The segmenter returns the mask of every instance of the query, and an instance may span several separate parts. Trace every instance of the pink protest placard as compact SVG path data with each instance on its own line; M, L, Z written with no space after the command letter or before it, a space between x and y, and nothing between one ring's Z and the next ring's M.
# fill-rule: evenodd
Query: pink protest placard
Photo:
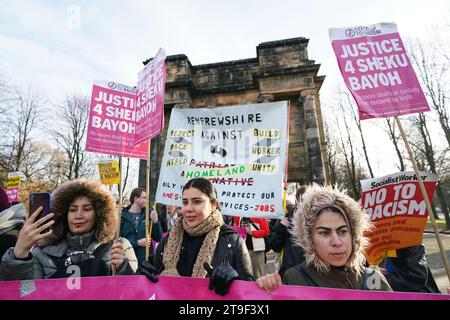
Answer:
M395 23L381 23L373 25L344 28L329 29L329 34L341 73L347 86L354 98L358 106L360 119L382 118L414 113L429 111L429 107L418 80L409 60Z
M40 280L10 281L0 282L0 300L127 300L450 300L450 295L440 294L410 293L353 290L281 285L270 294L262 290L255 282L234 280L227 295L221 296L208 289L209 279L199 278L160 276L157 284L153 283L144 276L115 276L113 277L94 277Z
M147 158L147 141L135 146L135 88L114 82L102 81L96 81L93 86L92 92L86 143L86 150L93 152L126 157L145 159Z
M135 144L138 144L144 141L152 138L159 134L163 129L164 123L164 107L165 85L166 76L165 53L163 49L160 49L157 54L138 74L138 79L136 97L136 127Z

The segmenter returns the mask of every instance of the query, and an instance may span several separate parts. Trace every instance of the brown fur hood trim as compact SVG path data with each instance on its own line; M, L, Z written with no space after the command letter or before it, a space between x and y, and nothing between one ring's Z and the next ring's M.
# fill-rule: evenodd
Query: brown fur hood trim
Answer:
M114 238L118 224L118 215L115 202L115 199L111 193L104 185L97 181L84 179L79 179L64 183L52 193L51 209L56 215L54 227L53 228L55 239L54 243L60 242L66 235L69 232L67 218L69 206L71 202L80 196L85 196L91 200L96 214L96 222L94 226L95 234L94 233L95 240L101 243L106 243Z
M318 212L321 208L334 204L342 208L346 213L352 236L353 250L346 265L346 267L361 271L365 265L364 249L367 245L368 241L364 234L371 226L367 216L359 204L347 195L345 190L343 191L327 186L321 186L314 184L308 188L303 196L303 201L298 204L294 215L293 222L294 227L292 231L296 243L304 249L305 253L306 263L312 266L318 271L327 272L330 270L330 265L324 262L318 257L313 240L313 234Z

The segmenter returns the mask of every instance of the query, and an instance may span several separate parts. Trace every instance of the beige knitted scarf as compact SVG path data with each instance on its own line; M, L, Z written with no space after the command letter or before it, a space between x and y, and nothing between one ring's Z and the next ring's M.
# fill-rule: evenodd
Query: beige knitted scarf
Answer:
M170 231L168 240L164 250L163 259L164 270L160 275L179 276L177 269L183 238L183 233L186 232L192 236L201 236L207 234L200 249L195 263L193 269L191 277L206 277L207 273L203 266L205 261L211 264L213 256L219 236L220 228L224 223L220 211L215 210L201 223L194 227L189 227L183 218L178 219Z

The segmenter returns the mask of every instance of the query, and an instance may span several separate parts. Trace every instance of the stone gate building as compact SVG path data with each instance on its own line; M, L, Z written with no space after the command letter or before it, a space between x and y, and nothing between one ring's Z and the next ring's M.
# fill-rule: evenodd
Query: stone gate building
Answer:
M301 37L261 43L256 48L257 58L252 58L193 66L185 54L167 56L166 63L165 124L163 133L151 141L151 173L150 177L151 199L154 199L162 158L168 125L172 108L194 108L289 100L290 106L288 165L288 182L308 183L313 182L324 183L324 177L319 138L323 144L323 133L318 128L322 123L320 108L319 91L326 76L317 76L320 65L308 58L307 48L309 39ZM140 160L139 186L145 187L146 171L146 160Z

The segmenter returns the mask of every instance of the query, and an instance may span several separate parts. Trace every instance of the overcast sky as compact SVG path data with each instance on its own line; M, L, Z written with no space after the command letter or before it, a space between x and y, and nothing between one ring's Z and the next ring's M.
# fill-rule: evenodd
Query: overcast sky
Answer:
M437 27L447 26L450 9L449 0L381 0L373 1L355 0L327 1L323 0L297 1L230 0L222 1L205 0L123 1L112 0L106 1L0 0L0 72L12 83L22 86L31 85L55 102L66 94L79 93L89 95L94 79L104 79L134 85L143 61L154 55L160 47L165 49L167 55L186 53L193 65L256 57L256 46L262 42L298 37L310 38L308 50L309 58L322 65L319 74L327 76L321 92L325 99L334 90L335 84L341 80L328 35L328 28L364 25L382 22L396 22L401 37L427 37ZM377 158L379 168L377 175L390 174L389 168L382 168L383 159Z

